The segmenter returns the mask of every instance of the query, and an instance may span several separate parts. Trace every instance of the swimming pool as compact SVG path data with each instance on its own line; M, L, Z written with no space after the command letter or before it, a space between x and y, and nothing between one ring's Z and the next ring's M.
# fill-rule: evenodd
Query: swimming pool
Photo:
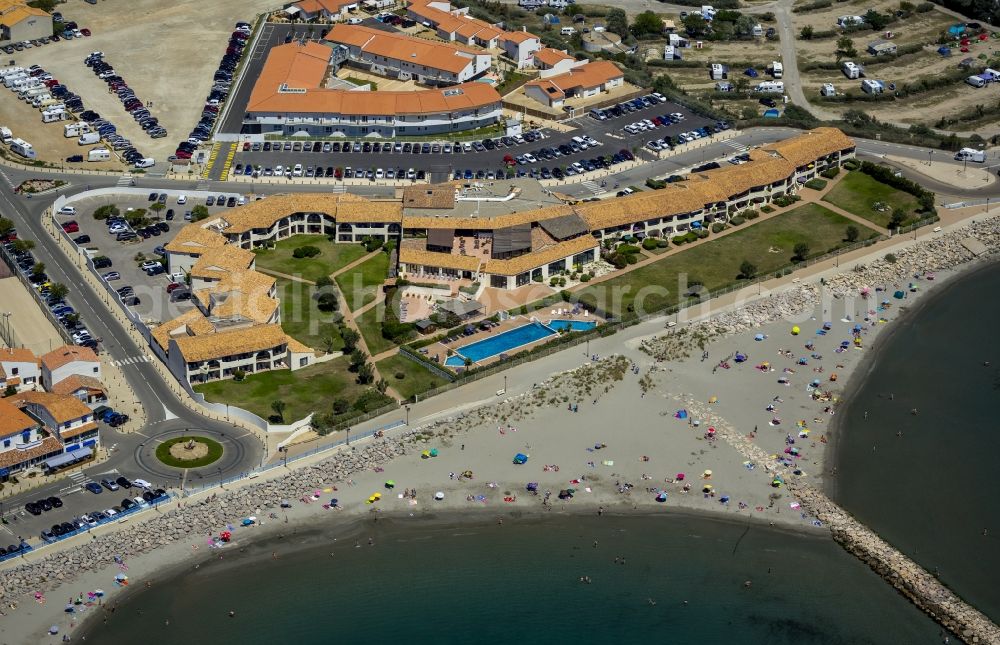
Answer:
M552 329L538 322L532 322L496 335L456 349L457 355L446 358L445 366L456 367L462 366L466 357L475 362L483 360L537 341L557 333Z
M597 326L597 321L561 320L550 320L546 325L558 331L584 331L592 329Z

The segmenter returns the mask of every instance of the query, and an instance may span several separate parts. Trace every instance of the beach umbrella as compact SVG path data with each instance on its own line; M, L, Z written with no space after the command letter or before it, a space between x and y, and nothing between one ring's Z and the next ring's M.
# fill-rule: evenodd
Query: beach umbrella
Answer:
M727 495L728 496L722 496L720 499L720 503L725 504L729 503L730 499L731 498Z
M766 338L764 334L759 333L754 336L754 340L757 341L762 341Z
M705 484L702 489L703 493L708 493L712 491L714 487L713 486L709 484Z
M714 395L709 398L709 404L713 404L717 402L718 398L718 397Z
M526 490L529 491L537 491L538 487L538 483L536 482L528 482L526 486Z
M374 499L378 500L381 499L382 495L380 492L375 492L373 495Z
M427 450L425 450L421 452L421 458L426 459L430 458L430 452Z
M52 625L49 629L49 633L54 635L58 633L60 628L56 625Z
M676 477L674 478L678 481L684 481L686 476L685 473L677 473Z
M667 500L668 494L664 491L660 491L657 495L656 497L656 501L661 503L666 501Z
M74 611L74 607L72 603L68 604L67 604L64 610L67 613L73 613Z
M435 492L434 499L439 501L444 499L444 493L441 491Z
M703 478L711 478L712 474L712 470L708 469L705 469L702 475Z
M430 451L430 456L433 457L437 457L439 453L438 449L433 447Z
M330 506L335 507L337 507L340 501L336 498L332 498L330 501Z
M791 334L794 335L798 335L800 332L800 328L797 326L793 326L791 329Z
M385 482L385 486L387 489L391 489L395 487L395 481L393 480L388 480Z

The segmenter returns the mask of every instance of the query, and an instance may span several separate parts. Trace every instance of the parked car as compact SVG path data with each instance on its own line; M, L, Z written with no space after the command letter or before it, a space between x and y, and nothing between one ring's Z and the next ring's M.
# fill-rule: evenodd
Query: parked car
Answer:
M120 486L115 482L108 479L102 479L100 483L106 488L110 491L116 491L120 489Z

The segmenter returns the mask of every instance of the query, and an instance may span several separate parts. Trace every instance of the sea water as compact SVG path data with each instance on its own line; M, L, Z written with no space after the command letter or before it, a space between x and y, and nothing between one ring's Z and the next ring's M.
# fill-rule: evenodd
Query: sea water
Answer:
M835 498L858 518L943 581L948 586L995 621L1000 621L1000 480L996 466L1000 440L1000 264L994 264L949 281L938 293L931 293L900 321L876 355L869 373L857 375L861 382L838 415L837 472L832 492Z
M661 516L566 516L525 519L507 518L501 527L494 518L447 522L412 519L383 520L360 528L357 536L312 538L312 545L294 551L290 539L253 546L243 555L232 549L194 569L193 564L171 578L158 579L117 608L107 624L88 625L87 643L315 644L352 642L434 644L449 643L639 643L857 644L940 643L939 628L858 560L847 554L824 533L805 534L664 510Z

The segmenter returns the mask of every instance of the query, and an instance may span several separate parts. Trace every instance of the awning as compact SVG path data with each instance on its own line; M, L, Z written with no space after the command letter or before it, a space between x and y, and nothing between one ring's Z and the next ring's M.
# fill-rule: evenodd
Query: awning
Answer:
M74 460L79 460L87 458L91 456L93 451L88 447L71 450L68 454L72 455Z
M97 441L96 439L91 439L84 441L83 445L86 447L92 447L96 445Z
M62 453L62 454L46 459L44 463L45 467L50 469L54 469L73 462L77 459L69 453Z

